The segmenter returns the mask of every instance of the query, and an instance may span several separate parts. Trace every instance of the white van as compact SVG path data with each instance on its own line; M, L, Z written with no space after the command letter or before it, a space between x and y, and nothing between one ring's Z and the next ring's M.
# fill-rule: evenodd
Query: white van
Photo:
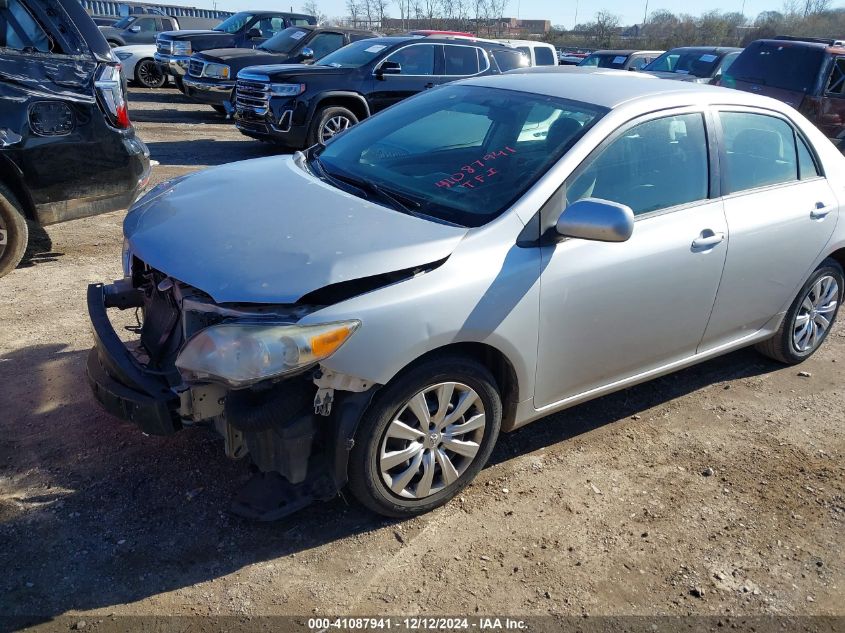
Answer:
M558 65L558 57L557 52L554 46L548 43L531 40L499 39L496 41L515 48L528 56L530 61L530 66L554 66Z

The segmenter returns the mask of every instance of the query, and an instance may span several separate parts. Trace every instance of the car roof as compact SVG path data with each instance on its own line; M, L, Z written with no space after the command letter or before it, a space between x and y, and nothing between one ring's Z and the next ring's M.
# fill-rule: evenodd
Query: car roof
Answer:
M779 39L763 39L754 41L749 46L761 43L774 46L779 46L793 48L813 48L822 49L833 54L843 54L845 47L832 44L828 42L796 39L792 38L788 39Z
M503 74L468 79L459 83L526 92L587 103L610 109L635 101L658 100L662 97L673 96L665 102L667 107L685 104L708 103L714 101L727 104L760 104L761 99L769 104L775 102L754 94L714 86L649 78L643 74L617 70L564 66L550 66L512 70Z
M600 49L602 50L597 50L590 54L621 55L630 55L640 53L653 53L660 52L655 50L633 49Z
M744 49L737 47L725 47L691 46L686 47L675 47L665 52L669 53L678 51L685 52L700 52L719 53L717 54L742 51Z
M555 47L550 43L533 40L512 39L496 39L495 41L500 43L504 43L516 45L534 46Z

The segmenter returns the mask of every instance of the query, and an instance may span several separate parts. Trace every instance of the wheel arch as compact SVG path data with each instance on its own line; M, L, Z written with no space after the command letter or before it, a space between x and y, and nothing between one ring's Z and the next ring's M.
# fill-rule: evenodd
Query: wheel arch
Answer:
M484 366L490 371L494 378L502 400L503 417L502 422L502 430L507 432L514 429L517 406L519 399L519 382L517 373L512 363L502 351L489 344L477 342L455 342L429 350L405 366L392 377L391 381L403 375L420 364L438 356L452 355L472 359Z
M308 119L311 121L319 109L332 106L345 107L352 111L360 121L370 116L369 106L365 98L359 94L353 92L335 91L331 91L321 94L318 98L313 101L309 111Z
M841 247L828 254L827 257L834 260L838 262L841 267L845 270L845 246L841 246Z
M37 217L34 204L31 198L28 190L23 181L23 175L19 168L7 157L0 155L0 182L10 189L23 207L27 219L37 223Z

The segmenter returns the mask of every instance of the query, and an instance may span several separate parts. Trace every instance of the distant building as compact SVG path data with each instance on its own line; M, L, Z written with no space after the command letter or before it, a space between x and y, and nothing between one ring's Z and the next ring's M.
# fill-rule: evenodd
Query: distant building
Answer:
M551 30L551 20L526 20L509 17L490 20L483 20L477 21L473 19L462 20L437 18L417 18L405 19L385 17L381 24L381 30L388 32L398 32L412 30L429 30L427 29L462 31L475 33L477 31L483 36L509 37L524 36L543 36Z

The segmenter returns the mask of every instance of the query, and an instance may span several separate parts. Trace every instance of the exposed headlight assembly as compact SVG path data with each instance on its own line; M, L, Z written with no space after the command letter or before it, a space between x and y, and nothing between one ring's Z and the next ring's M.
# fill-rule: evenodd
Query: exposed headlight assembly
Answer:
M305 91L306 87L305 84L272 83L269 86L271 94L278 96L297 96Z
M171 41L171 46L172 54L177 55L184 55L188 56L192 54L191 41L177 41Z
M232 388L243 388L264 380L284 376L307 368L330 356L345 343L360 325L360 321L351 320L342 322L314 325L251 323L225 323L209 327L195 334L186 344L176 359L176 366L187 381L202 381L221 382Z
M227 65L214 63L207 63L204 70L204 74L206 77L220 79L230 79L231 68Z

